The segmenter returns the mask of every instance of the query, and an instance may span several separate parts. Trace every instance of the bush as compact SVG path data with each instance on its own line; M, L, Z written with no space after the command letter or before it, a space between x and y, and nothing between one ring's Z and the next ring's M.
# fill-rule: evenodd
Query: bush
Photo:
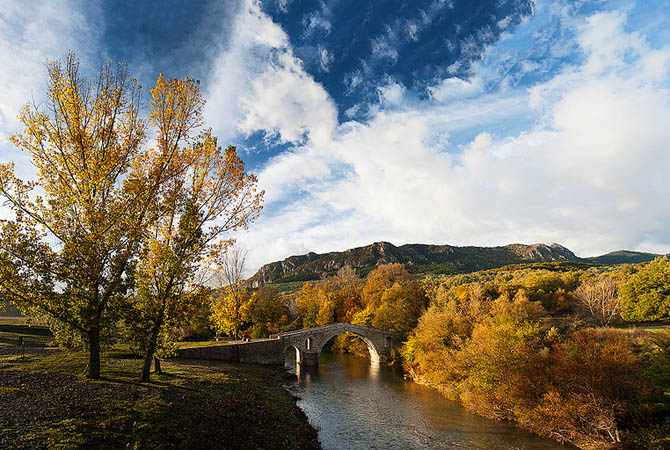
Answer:
M622 317L627 320L638 321L653 321L670 319L670 261L667 256L657 258L643 266L640 270L633 274L621 288L622 302Z

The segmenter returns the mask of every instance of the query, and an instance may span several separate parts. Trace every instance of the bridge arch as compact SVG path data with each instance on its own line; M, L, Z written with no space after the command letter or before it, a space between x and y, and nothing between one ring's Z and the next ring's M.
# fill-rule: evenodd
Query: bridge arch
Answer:
M318 358L326 343L338 335L348 332L360 337L367 346L370 354L371 361L376 363L385 362L389 355L393 345L392 340L398 333L345 323L337 323L319 327L311 328L275 334L271 338L280 340L283 351L282 356L290 346L294 347L299 354L299 362L306 365L318 365Z
M350 333L355 335L360 338L367 346L370 356L371 362L378 363L381 361L380 356L380 351L383 352L383 349L378 350L373 342L367 337L359 332L346 330L335 332L326 335L323 340L321 340L319 347L314 349L317 353L317 358L321 353L325 345L330 341L336 337L346 333Z
M282 359L285 365L287 365L288 364L288 360L287 356L290 352L295 354L295 364L301 364L301 351L297 346L290 344L285 346L284 347L282 353Z

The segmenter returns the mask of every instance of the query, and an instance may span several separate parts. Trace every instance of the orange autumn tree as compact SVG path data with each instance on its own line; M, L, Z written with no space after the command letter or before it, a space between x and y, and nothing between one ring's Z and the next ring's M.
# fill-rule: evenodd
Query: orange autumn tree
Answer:
M380 266L368 274L367 280L362 292L362 301L366 311L371 315L371 325L375 327L405 333L409 332L416 324L427 303L427 298L424 291L415 276L409 273L401 263L393 263Z

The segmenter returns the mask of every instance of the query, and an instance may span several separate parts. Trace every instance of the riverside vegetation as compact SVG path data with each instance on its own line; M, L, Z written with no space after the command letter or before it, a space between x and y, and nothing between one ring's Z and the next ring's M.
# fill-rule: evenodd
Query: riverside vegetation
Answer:
M269 329L311 327L336 322L348 322L402 332L405 338L392 353L395 364L402 365L410 379L434 387L448 397L460 401L467 409L489 418L510 421L532 432L586 449L664 449L670 447L670 333L662 321L670 320L670 260L660 256L649 263L600 266L569 262L522 264L457 275L426 274L420 278L408 272L402 264L381 265L362 279L350 268L342 268L336 275L311 282L267 285L249 295L248 312L258 308L257 297L264 297L263 303L294 310L294 315L284 313L279 321L272 322L269 315L242 314L241 334L260 336ZM367 354L366 346L353 335L343 335L333 340L332 350Z

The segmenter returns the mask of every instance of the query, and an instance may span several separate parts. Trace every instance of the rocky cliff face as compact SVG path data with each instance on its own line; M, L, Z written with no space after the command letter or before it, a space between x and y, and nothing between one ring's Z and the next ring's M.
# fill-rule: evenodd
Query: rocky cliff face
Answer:
M283 260L264 265L249 281L250 288L284 279L297 280L317 279L323 274L330 274L347 265L359 270L390 263L403 263L410 269L421 271L421 267L444 270L465 271L478 270L499 267L509 264L529 262L580 261L570 250L558 244L547 245L543 244L535 244L531 245L515 244L499 247L458 247L446 245L409 244L397 247L387 242L377 242L367 246L355 248L340 252L331 252L323 254L309 253L305 255L292 256Z

